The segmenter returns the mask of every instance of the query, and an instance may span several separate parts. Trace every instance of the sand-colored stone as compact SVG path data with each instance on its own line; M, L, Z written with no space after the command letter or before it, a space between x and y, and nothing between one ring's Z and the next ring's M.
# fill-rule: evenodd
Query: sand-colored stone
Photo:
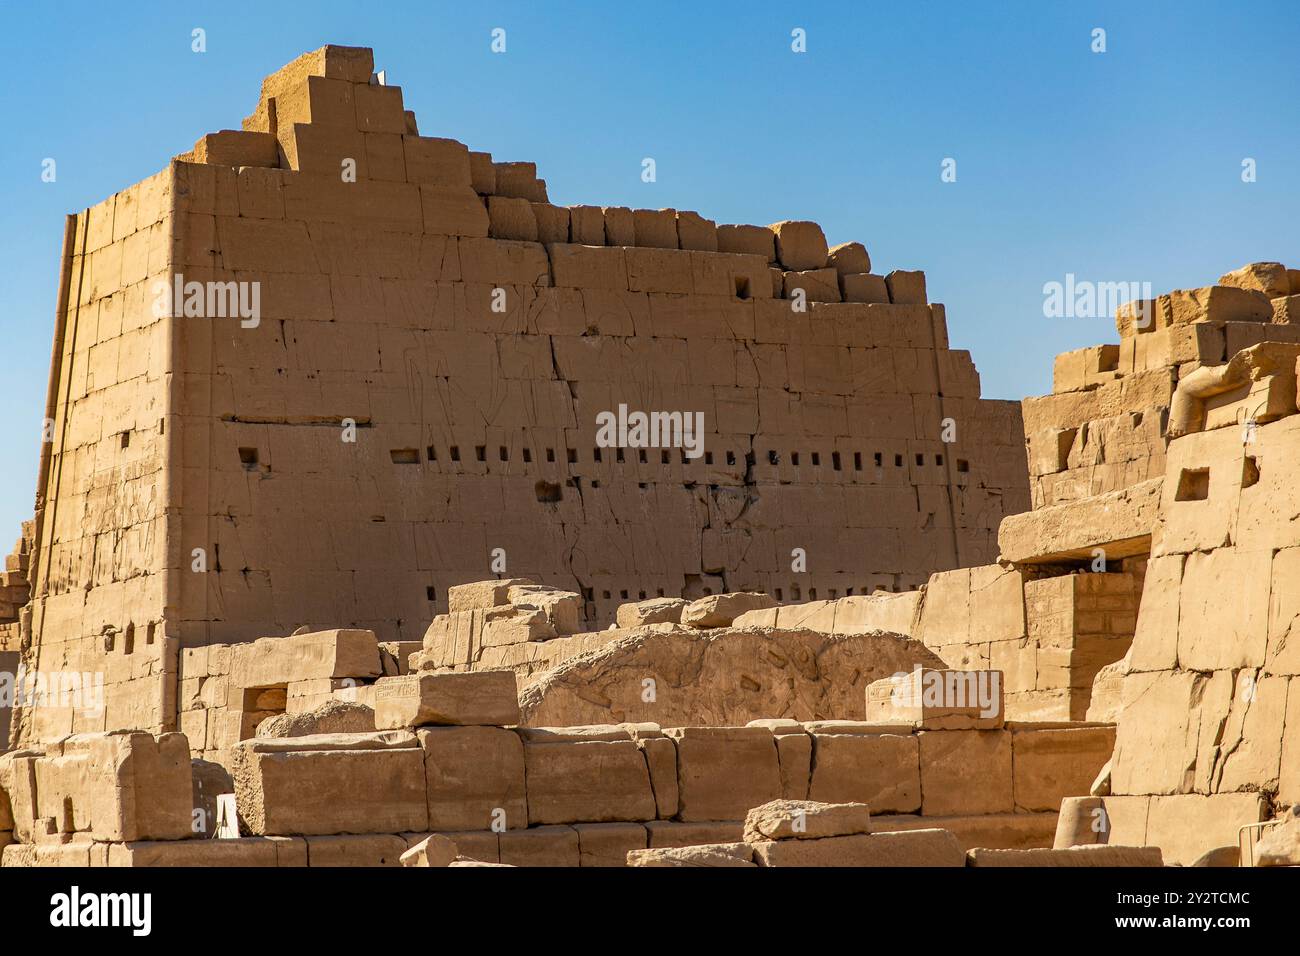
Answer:
M920 665L938 666L939 658L914 641L887 634L827 635L804 631L771 631L746 628L662 633L636 633L601 646L598 650L565 661L523 688L520 697L523 724L556 726L643 720L669 725L677 720L714 725L741 724L780 713L807 720L830 714L860 716L864 707L866 682ZM654 700L644 700L645 680L653 680Z
M744 839L750 844L783 839L809 839L871 833L870 812L866 804L854 803L831 804L816 801L776 800L750 810L745 818Z
M376 683L375 723L380 730L435 725L483 725L492 726L511 725L520 722L515 674L505 671L481 671L467 674L441 674L421 673L407 676L380 678Z
M1137 847L1110 845L1090 846L1077 846L1061 849L1032 849L1024 850L977 848L967 852L967 865L978 867L1158 867L1164 865L1159 847Z
M627 855L627 865L634 867L752 867L756 865L753 860L753 848L747 843L724 843L692 846L630 850Z
M882 832L806 840L784 840L751 844L759 866L773 867L792 866L884 867L949 867L965 865L965 856L956 838L949 831L936 829L920 829L909 831Z

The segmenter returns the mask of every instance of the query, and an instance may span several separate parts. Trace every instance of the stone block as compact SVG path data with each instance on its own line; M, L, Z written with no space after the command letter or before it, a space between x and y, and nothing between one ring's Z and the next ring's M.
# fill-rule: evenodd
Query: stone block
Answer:
M584 823L575 825L574 830L578 833L580 867L620 867L628 865L628 853L636 851L644 851L647 846L648 837L644 826L638 823Z
M680 622L682 612L689 602L679 598L653 598L641 602L619 605L616 614L616 623L619 628L631 628L645 625L667 623L675 624Z
M771 227L748 225L718 225L717 230L717 252L762 256L765 261L772 262L776 261L775 236Z
M402 867L446 867L460 854L457 846L450 838L437 834L431 834L403 851L398 858Z
M495 825L509 828L526 826L528 821L526 798L524 746L518 735L512 731L489 727L447 727L418 731L419 744L423 751L427 784L427 809L430 828L437 831L486 830Z
M981 867L1157 867L1164 865L1160 848L1105 845L1093 845L1054 849L1004 849L976 848L967 852L967 865Z
M758 865L766 867L956 867L965 865L965 855L955 836L946 830L934 829L919 829L804 840L784 840L752 844Z
M776 745L770 732L762 728L705 728L692 727L665 729L665 734L675 740L678 753L679 819L683 821L726 820L741 820L749 809L779 798L781 794L781 780Z
M787 271L796 272L826 268L829 249L821 226L809 221L781 221L768 227L775 236L776 258Z
M919 748L922 801L922 813L928 817L935 816L1010 812L1014 809L1011 734L1004 730L921 731ZM980 768L978 773L971 772L976 767Z
M868 804L876 813L907 813L921 809L921 785L918 737L893 734L837 734L819 733L812 736L814 743L809 799L831 803L858 802Z
M744 827L744 841L751 844L784 839L811 839L871 833L870 809L862 803L842 803L836 804L802 800L778 800L751 809L746 816Z
M324 835L340 833L391 833L427 830L429 817L425 786L424 757L412 734L351 734L245 741L234 747L231 767L240 819L256 835Z
M520 720L516 675L510 671L479 671L470 673L421 673L412 675L380 678L376 683L375 727L380 730L433 725L469 726L474 725L501 726L517 724Z
M541 826L520 830L509 830L499 834L500 862L507 865L537 867L580 867L581 858L578 832L571 826Z
M866 717L868 721L913 725L926 730L997 729L1004 724L1003 672L996 670L943 670L917 667L910 673L891 677L869 684L866 691Z
M888 286L883 275L869 274L842 275L840 279L843 300L847 302L868 303L890 303Z
M895 270L887 275L885 279L890 295L890 302L896 304L928 304L924 272Z
M864 245L859 242L845 242L830 248L828 254L828 265L835 270L841 279L854 275L867 274L871 273L871 262L869 254Z
M252 643L235 645L231 651L231 685L240 688L270 687L298 681L333 678L374 678L382 674L377 638L372 630L339 629L282 637L263 638Z
M1069 796L1087 793L1098 772L1110 757L1113 749L1115 733L1113 727L1051 728L1039 729L1028 727L1011 731L1015 809L1026 811L1059 811L1063 799Z
M737 592L705 596L689 603L682 609L680 621L683 625L696 628L716 628L729 626L739 615L749 611L773 607L777 604L771 596L761 593Z
M524 747L529 825L557 823L640 821L656 819L656 805L646 761L633 740L546 743L525 742Z
M627 865L633 867L753 867L753 848L747 843L721 843L678 847L632 850L627 855Z

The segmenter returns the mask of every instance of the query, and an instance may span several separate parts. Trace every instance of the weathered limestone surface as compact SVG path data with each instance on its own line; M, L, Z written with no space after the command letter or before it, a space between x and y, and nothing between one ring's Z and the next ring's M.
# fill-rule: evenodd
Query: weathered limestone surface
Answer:
M804 631L769 631L765 629L721 629L712 631L680 633L642 633L616 641L597 651L568 660L525 687L519 698L524 725L553 726L645 720L667 725L675 722L725 726L764 717L785 716L807 720L829 717L861 717L866 683L921 664L934 667L939 660L916 642L891 634L840 636ZM653 681L654 700L644 699L647 680Z

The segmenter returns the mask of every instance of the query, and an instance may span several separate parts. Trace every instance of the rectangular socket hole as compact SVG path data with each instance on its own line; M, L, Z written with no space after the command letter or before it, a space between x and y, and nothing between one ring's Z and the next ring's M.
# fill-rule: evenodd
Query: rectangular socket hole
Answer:
M1241 484L1242 489L1250 487L1258 483L1260 476L1260 471L1258 466L1257 459L1253 456L1245 456L1243 463L1243 470Z
M1176 495L1176 501L1204 500L1208 499L1210 473L1208 467L1198 469L1183 469L1180 474Z
M391 449L390 454L391 459L394 464L417 464L419 460L418 452L415 448Z

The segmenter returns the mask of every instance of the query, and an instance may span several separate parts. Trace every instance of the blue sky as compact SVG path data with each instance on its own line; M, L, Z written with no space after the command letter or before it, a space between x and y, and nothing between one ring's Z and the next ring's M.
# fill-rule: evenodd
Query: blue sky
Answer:
M400 85L425 134L456 138L505 160L535 160L555 202L694 209L722 223L814 218L833 242L861 240L877 269L924 268L932 300L947 304L952 344L973 352L987 397L1014 398L1050 391L1051 359L1058 352L1117 338L1110 319L1044 318L1042 285L1070 274L1097 281L1149 281L1155 290L1210 284L1224 271L1261 258L1298 264L1300 134L1293 110L1300 84L1296 3L874 2L802 5L760 2L562 3L232 3L215 4L4 3L0 10L0 58L11 77L0 89L0 224L0 359L7 424L0 431L0 545L7 546L31 508L51 337L63 217L155 172L205 132L234 127L255 107L261 78L302 52L328 43L371 46L390 83ZM506 54L490 52L490 30L506 29ZM657 183L640 181L642 158L656 159ZM791 29L806 29L807 53L791 52ZM206 30L207 53L191 53L191 30ZM46 156L58 161L56 183L39 179ZM941 162L957 160L957 182L940 182ZM1257 161L1257 182L1240 181L1245 157ZM1106 53L1089 49L1097 26L1106 30Z

